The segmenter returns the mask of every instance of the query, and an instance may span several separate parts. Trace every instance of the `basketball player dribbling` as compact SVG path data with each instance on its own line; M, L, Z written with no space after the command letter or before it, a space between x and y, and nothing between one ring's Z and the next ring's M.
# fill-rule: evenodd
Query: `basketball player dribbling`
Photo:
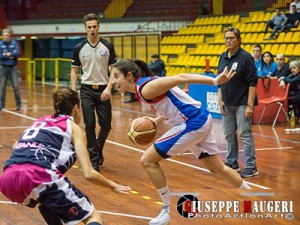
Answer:
M167 225L170 219L169 192L164 173L159 164L161 160L180 154L190 149L197 158L201 160L210 171L220 176L232 184L235 188L246 189L251 189L237 172L230 168L224 165L218 153L218 149L214 138L212 134L212 118L208 111L201 104L201 102L195 100L176 86L182 84L199 83L211 85L218 85L229 81L236 73L232 70L224 69L224 71L215 78L193 74L183 74L167 77L155 77L147 66L147 64L140 60L122 59L111 66L111 74L114 78L113 82L118 90L121 94L127 92L136 93L137 97L142 104L147 106L149 110L158 116L155 118L150 118L157 126L163 119L172 128L159 138L146 150L141 159L141 163L153 184L159 193L164 204L159 215L150 221L149 225Z

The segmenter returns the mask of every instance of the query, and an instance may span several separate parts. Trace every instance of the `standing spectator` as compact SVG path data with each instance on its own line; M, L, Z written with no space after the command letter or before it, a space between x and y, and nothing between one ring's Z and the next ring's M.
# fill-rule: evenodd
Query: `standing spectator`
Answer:
M11 33L9 29L3 29L2 33L3 39L0 43L0 87L1 91L0 96L1 94L0 105L0 109L5 108L6 94L6 86L8 77L10 77L12 84L14 92L16 105L16 109L20 111L21 105L21 101L19 88L18 83L18 77L17 68L18 58L20 54L20 53L17 42L11 38Z
M103 164L103 147L111 129L112 110L110 101L112 86L112 80L109 76L109 65L110 65L116 62L116 56L114 46L106 40L100 37L98 32L100 27L99 23L99 19L97 15L92 13L85 16L83 19L87 35L87 39L74 47L71 74L71 81L72 89L76 91L76 84L79 68L81 67L82 71L80 93L83 115L87 140L87 145L90 155L92 165L95 170L99 171L99 166ZM95 133L96 125L95 110L97 115L100 128L99 134L97 138Z
M285 77L281 77L279 80L279 83L280 87L285 87L286 84L290 84L288 95L289 99L289 104L293 105L294 113L295 111L296 122L299 122L300 114L300 62L296 60L290 63L290 66L291 74Z
M292 15L293 11L292 6L295 5L298 13L300 13L300 0L294 0L290 5L290 12Z
M223 125L225 137L228 143L228 151L226 165L231 168L237 171L240 171L238 160L239 151L237 133L238 132L240 139L242 143L245 156L245 168L241 175L243 177L250 177L258 175L256 163L256 155L251 127L254 111L254 106L257 105L256 93L256 89L258 77L253 59L249 53L240 47L241 41L240 31L236 28L230 28L225 31L224 38L227 51L223 53L220 57L218 68L218 74L227 66L236 70L236 75L228 82L219 86L218 91L220 109L223 116Z
M287 16L287 20L286 21L283 25L282 27L275 36L275 37L279 37L277 36L282 32L286 30L291 30L289 29L298 27L300 19L300 13L297 12L297 9L295 5L292 5L292 13Z
M289 63L286 63L285 60L285 55L283 54L277 54L276 57L277 65L276 69L271 75L271 77L277 77L275 78L285 77L291 73L289 66Z
M268 51L267 51L262 54L262 64L261 69L257 75L261 77L268 76L269 76L275 71L277 66L275 62L274 61L272 53Z
M166 75L165 66L164 61L160 59L159 55L158 54L154 54L150 57L152 58L150 62L149 61L148 66L150 69L154 74L154 75L159 76L161 77Z
M262 49L261 45L257 44L255 44L253 48L253 52L252 56L254 60L256 69L258 74L261 69L262 63L262 59L261 54L262 56Z
M269 27L273 30L269 39L272 39L274 36L276 32L276 31L281 29L284 23L285 21L286 23L287 17L283 14L282 14L279 8L276 8L276 13L271 20L268 21L266 27L264 31L265 33L267 32Z
M14 144L12 153L9 159L5 162L3 174L0 177L0 191L10 200L28 207L33 208L38 204L40 212L48 225L62 225L62 221L66 224L77 224L81 221L89 225L101 225L101 220L100 216L87 196L74 186L71 183L64 174L69 170L78 158L83 176L92 183L110 188L115 192L127 194L131 187L120 185L106 178L94 170L91 165L86 147L86 140L83 131L78 125L81 119L81 110L79 104L80 102L78 93L68 88L55 89L52 91L54 110L54 114L44 116L36 121L25 131L20 139Z

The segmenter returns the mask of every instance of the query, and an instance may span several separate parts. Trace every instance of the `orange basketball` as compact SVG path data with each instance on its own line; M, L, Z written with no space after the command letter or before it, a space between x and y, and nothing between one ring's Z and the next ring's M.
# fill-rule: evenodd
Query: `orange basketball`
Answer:
M154 139L156 134L156 127L154 123L150 120L146 118L138 117L132 121L129 127L128 133L127 134L129 138L134 144L142 146L150 144Z

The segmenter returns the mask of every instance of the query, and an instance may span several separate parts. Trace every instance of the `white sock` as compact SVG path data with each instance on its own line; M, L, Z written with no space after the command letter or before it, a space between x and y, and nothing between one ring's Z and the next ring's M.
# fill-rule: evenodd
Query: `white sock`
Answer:
M161 198L164 204L170 205L170 198L168 186L165 187L161 189L157 189L157 191L158 191Z
M249 185L243 180L243 181L240 187L238 188L241 189L251 189Z

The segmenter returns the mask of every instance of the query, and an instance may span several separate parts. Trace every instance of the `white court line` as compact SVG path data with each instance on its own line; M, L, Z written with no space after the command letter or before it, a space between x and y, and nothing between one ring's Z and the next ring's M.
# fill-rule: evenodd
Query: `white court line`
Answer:
M202 171L211 173L210 171L201 167L192 165L190 164L181 162L176 160L170 159L166 159L166 160L189 167L195 169L200 170ZM118 143L113 141L107 140L107 142L112 144L120 146L131 150L139 152L144 153L144 151L137 148L136 148L122 144ZM251 182L246 181L246 183L251 185L257 187L264 189L271 189L271 188L264 186L259 185Z
M121 213L117 213L104 211L97 211L103 214L107 214L121 216L135 218L149 220L153 219L154 218L148 217L140 216L128 214Z
M200 167L185 163L176 160L170 159L166 159L169 161L186 166L192 168L203 171L211 173L210 172L210 171L206 169ZM143 153L144 151L140 149L129 146L112 141L108 140L105 140L108 142L112 144L116 145L132 150L137 151ZM5 110L6 112L23 117L28 119L35 120L37 119L32 117L26 116L22 114L17 113L6 110ZM263 186L250 182L246 181L246 183L251 185L257 187L264 189L270 189L269 187Z
M15 129L25 129L29 127L27 126L19 126L15 127L0 127L0 130L4 130Z
M153 219L151 217L147 217L135 215L120 213L113 212L103 211L98 210L98 212L102 213L103 214L115 215L119 216L128 217L142 219L149 220ZM0 204L9 204L18 205L18 204L13 202L7 201L0 201Z
M294 147L280 147L276 148L258 148L254 150L256 151L262 151L277 150L291 149ZM190 152L186 152L188 153L183 153L183 155L191 155L194 153ZM217 151L220 153L227 153L227 151ZM238 151L240 152L244 152L244 150L242 149L240 150Z

